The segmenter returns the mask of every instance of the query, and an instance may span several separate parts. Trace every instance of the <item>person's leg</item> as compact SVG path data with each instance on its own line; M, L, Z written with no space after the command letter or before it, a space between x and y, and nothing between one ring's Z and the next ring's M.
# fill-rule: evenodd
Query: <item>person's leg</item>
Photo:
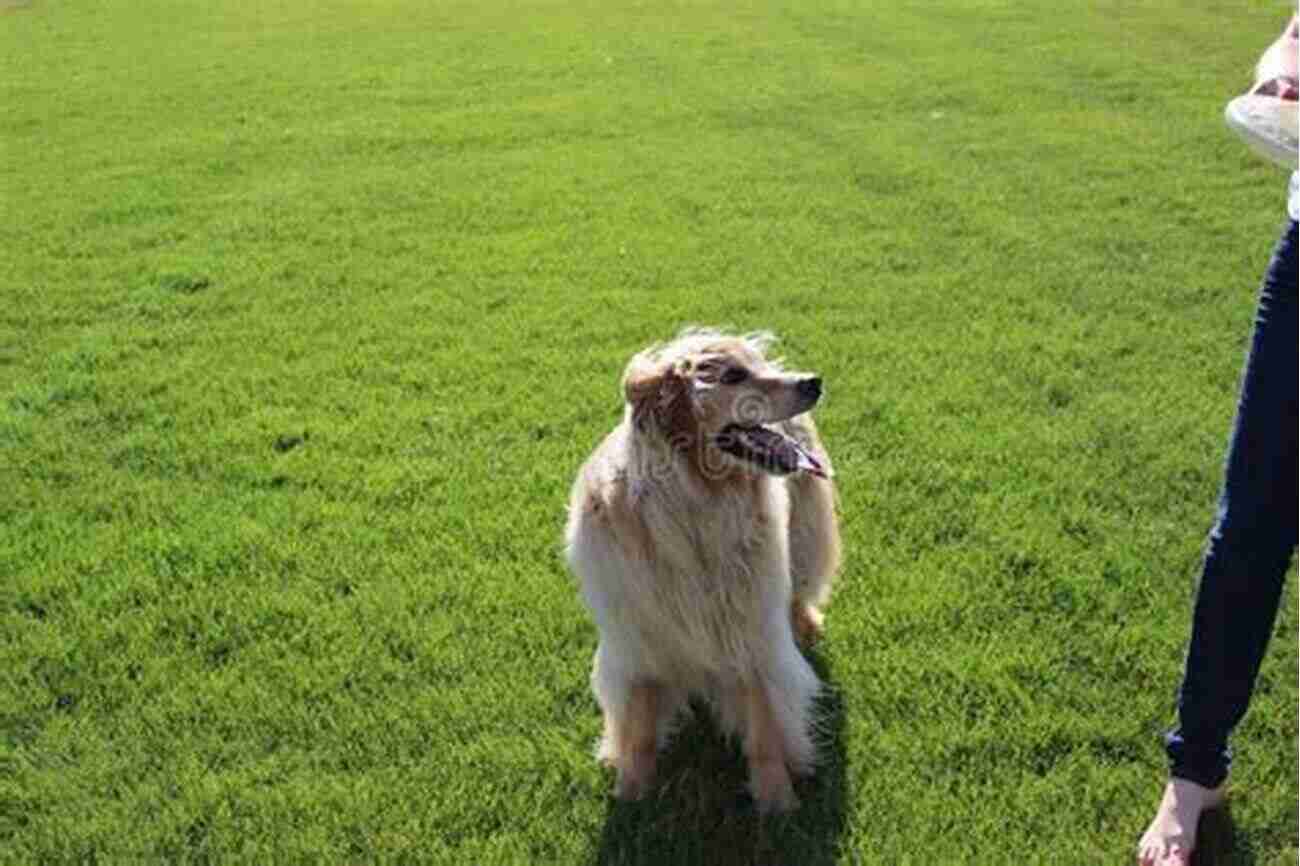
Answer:
M1183 861L1191 851L1199 812L1219 804L1231 757L1227 737L1245 713L1276 616L1283 581L1297 538L1297 223L1291 220L1277 247L1262 287L1253 338L1244 374L1216 523L1210 534L1195 603L1191 634L1178 701L1179 726L1165 737L1172 777L1155 819L1140 843L1139 862Z
M1243 381L1216 523L1210 534L1194 610L1192 631L1178 700L1179 726L1165 738L1173 775L1210 788L1219 787L1228 773L1227 736L1244 715L1277 613L1283 577L1297 541L1297 383L1296 222L1292 221L1278 246L1261 291L1255 331Z

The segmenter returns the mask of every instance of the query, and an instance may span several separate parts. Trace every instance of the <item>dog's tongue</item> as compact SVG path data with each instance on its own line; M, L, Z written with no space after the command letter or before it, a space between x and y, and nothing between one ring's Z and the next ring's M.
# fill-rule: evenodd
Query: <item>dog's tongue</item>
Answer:
M798 453L798 464L796 468L798 470L823 479L829 479L829 473L818 460L803 448L791 440L786 440L791 443Z
M772 470L782 474L805 472L820 478L828 478L828 474L822 464L796 441L773 430L761 426L750 428L738 428L733 431L733 435L740 439L747 451L761 458Z

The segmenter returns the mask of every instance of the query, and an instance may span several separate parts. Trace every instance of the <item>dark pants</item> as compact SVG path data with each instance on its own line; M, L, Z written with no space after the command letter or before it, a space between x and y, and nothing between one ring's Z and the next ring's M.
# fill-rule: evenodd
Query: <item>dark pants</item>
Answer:
M1246 364L1215 525L1210 532L1195 603L1191 635L1178 702L1178 728L1165 735L1172 775L1212 788L1224 782L1231 761L1228 736L1245 713L1277 614L1284 577L1297 541L1297 222L1291 219L1277 246L1261 289L1251 349Z

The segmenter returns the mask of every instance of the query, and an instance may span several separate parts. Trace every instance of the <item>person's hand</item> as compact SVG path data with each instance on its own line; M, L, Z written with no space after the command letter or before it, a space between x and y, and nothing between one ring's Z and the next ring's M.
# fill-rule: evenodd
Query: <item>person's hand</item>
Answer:
M1254 84L1246 93L1229 101L1224 110L1224 119L1228 126L1259 154L1281 166L1294 170L1300 145L1300 84L1297 80L1297 50L1300 46L1300 13L1292 18L1283 32L1265 52L1257 64Z
M1274 97L1285 100L1296 101L1300 94L1297 69L1297 52L1300 48L1300 17L1293 16L1283 33L1264 53L1256 67L1256 80L1249 93L1253 95Z

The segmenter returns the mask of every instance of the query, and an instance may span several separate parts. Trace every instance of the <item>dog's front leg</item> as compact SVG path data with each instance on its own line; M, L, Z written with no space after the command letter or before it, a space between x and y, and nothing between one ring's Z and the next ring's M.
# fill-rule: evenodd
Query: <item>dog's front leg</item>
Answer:
M606 716L607 733L612 736L615 746L617 775L615 797L625 800L636 800L645 795L653 784L656 766L657 732L662 689L654 683L641 683L632 686L622 712L616 717Z
M788 769L783 737L774 713L768 688L759 681L745 687L743 691L746 727L745 748L750 774L750 788L761 813L787 812L798 808L799 802L794 792Z

